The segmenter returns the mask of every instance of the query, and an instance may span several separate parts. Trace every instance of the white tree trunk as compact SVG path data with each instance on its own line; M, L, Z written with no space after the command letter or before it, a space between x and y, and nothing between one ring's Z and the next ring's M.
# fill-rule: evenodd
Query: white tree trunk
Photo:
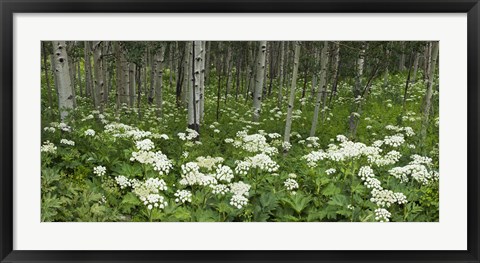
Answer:
M285 130L284 137L284 142L289 143L290 143L290 136L292 120L292 116L294 105L296 88L296 84L298 72L299 63L300 51L300 42L296 41L295 44L295 53L293 69L291 86L290 89L290 94L288 104L288 108L287 113ZM284 147L284 151L286 152L287 151Z
M70 76L70 72L68 58L65 41L52 41L54 51L55 63L55 80L57 88L59 109L61 121L63 121L68 115L68 110L74 109L74 98L73 89Z
M430 110L431 106L431 100L433 93L434 79L436 67L439 50L439 42L435 41L437 42L432 42L431 53L428 69L427 90L425 100L425 105L423 111L422 126L421 137L423 143L425 140L428 126Z
M194 41L193 54L192 58L193 60L193 65L192 84L189 90L188 105L188 127L197 131L198 133L199 129L200 117L199 111L200 107L200 92L202 83L201 79L203 74L201 74L203 61L202 59L204 55L202 53L204 52L203 47L204 46L203 41Z
M202 63L201 62L200 91L200 95L199 101L200 99L199 107L200 123L202 123L204 118L204 104L205 100L204 96L205 92L206 72L206 57L208 57L206 48L206 41L202 41L202 50L203 50L201 59Z
M285 50L285 41L281 41L281 45L280 66L279 80L278 95L278 108L282 109L283 93L283 88L284 74L284 70Z
M163 74L164 62L165 44L162 44L160 48L155 56L154 67L154 69L152 68L154 71L154 80L153 84L155 87L155 101L157 109L157 116L162 116L163 110Z
M184 104L188 106L189 99L187 98L191 98L191 94L189 97L190 92L191 80L191 60L192 42L188 41L185 44L184 56L183 69L183 73L182 94L182 100Z
M95 108L101 110L99 111L103 111L103 104L104 82L103 68L102 49L102 45L103 47L102 41L96 41L93 46L94 56L94 92L95 96L94 97L94 104Z
M323 91L324 90L326 89L326 82L327 84L326 78L328 59L329 59L328 50L329 49L327 40L326 42L325 40L323 47L321 51L321 55L320 60L321 60L319 80L319 87L316 96L314 115L312 120L312 124L310 132L311 137L315 136L317 123L318 123L319 111L321 107Z
M129 86L128 85L129 93L129 103L130 107L132 107L134 106L135 96L135 64L130 62L128 65L128 76L129 82L128 80Z
M261 103L263 88L263 84L265 76L264 77L266 58L266 51L267 41L258 41L258 51L256 63L255 85L253 95L253 121L258 123L259 119L261 110Z

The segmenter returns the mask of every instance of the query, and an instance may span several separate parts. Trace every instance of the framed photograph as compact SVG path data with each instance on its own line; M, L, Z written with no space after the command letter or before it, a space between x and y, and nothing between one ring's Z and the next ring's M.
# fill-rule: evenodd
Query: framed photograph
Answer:
M2 32L1 45L1 184L0 262L277 262L352 262L356 261L447 262L479 262L478 177L479 4L478 0L446 1L246 1L58 1L1 1Z

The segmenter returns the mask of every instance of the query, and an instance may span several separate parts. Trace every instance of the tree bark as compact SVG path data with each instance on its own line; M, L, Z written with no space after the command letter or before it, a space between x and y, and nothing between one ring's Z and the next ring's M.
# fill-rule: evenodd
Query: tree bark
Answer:
M433 93L434 79L435 74L438 55L439 49L439 42L431 42L431 55L428 68L427 90L425 99L425 103L423 111L422 126L421 135L422 143L425 142L429 121L430 110L431 106L431 101Z
M288 104L288 108L287 113L285 130L284 137L284 142L289 143L290 143L290 136L292 120L293 111L295 98L296 87L296 83L298 72L299 63L300 51L300 42L296 41L295 44L295 53L292 77L291 85L290 90L290 94ZM284 148L284 153L288 150Z
M284 75L284 71L285 51L285 41L281 41L280 50L281 48L280 63L280 70L279 79L278 96L278 100L277 105L280 110L282 108L283 96L283 91Z
M326 42L325 40L323 47L321 51L320 64L319 87L316 96L314 115L312 120L312 124L310 132L310 137L311 137L315 136L317 123L318 123L319 112L321 107L322 100L323 90L326 89L326 78L327 66L329 57L328 50L329 49L327 40Z
M74 109L74 95L70 75L69 65L68 58L65 41L54 41L52 43L54 51L55 63L55 79L57 88L58 96L58 102L61 122L62 120L63 122L68 115L68 110Z
M102 49L102 45L103 47L102 41L96 41L93 46L94 58L94 104L95 108L103 112L103 103L104 81L103 68Z
M48 104L50 109L53 109L53 102L52 89L50 84L50 80L48 71L49 71L47 63L47 54L46 43L42 41L41 44L42 45L43 65L44 72L46 84L47 85L46 90L47 88Z
M253 116L253 121L258 122L260 117L261 107L261 103L263 88L263 84L265 76L264 77L266 58L266 51L267 41L258 41L258 51L256 64L255 85L253 97L253 109L254 107Z

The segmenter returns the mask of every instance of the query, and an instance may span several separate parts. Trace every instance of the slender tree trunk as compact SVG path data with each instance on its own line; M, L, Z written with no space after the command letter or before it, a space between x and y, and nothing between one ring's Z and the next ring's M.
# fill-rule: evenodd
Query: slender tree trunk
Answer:
M200 75L200 79L199 90L200 90L199 97L199 126L202 122L203 124L204 116L204 104L205 100L204 96L205 92L205 78L206 80L205 70L206 64L205 66L206 51L207 53L206 46L206 41L201 41L202 46L201 59L201 63L200 67L201 67Z
M103 102L102 97L103 99L104 83L103 69L102 50L102 42L97 40L94 44L93 48L94 54L94 90L94 104L95 108L101 110L99 111L103 112Z
M434 80L439 49L439 42L436 41L431 43L431 55L428 70L427 90L425 99L425 103L423 111L422 126L421 135L422 143L424 143L426 138L429 121L429 119L431 104L432 95L433 95Z
M47 58L47 51L46 47L45 42L41 42L43 54L43 66L46 84L47 85L46 90L47 88L48 104L50 109L53 109L53 102L52 89L50 84L50 80L48 71Z
M193 41L192 66L192 89L191 93L192 93L191 101L188 108L189 112L188 117L188 127L198 132L199 134L199 128L200 118L199 111L200 93L202 81L201 82L202 75L201 70L202 72L203 64L203 41Z
M241 72L241 68L243 60L243 56L241 52L239 52L239 58L237 59L236 72L236 85L235 100L238 101L238 97L240 85Z
M385 90L388 85L389 71L389 64L388 62L390 58L390 54L389 43L386 44L385 58L387 62L385 64L384 76L383 87Z
M65 41L54 41L52 43L54 51L55 63L55 79L57 88L58 98L58 102L61 122L62 120L63 122L68 115L68 110L74 109L74 96L72 84L71 82L68 58Z
M332 92L330 95L330 102L332 98L332 97L336 95L337 91L337 87L339 78L340 68L340 44L337 40L337 42L335 42L334 51L334 69L332 73L333 80L332 87Z
M228 94L230 94L230 91L232 83L231 79L232 77L232 68L233 64L232 57L232 48L230 43L227 47L227 54L225 68L226 68L227 80L225 94L225 103L227 102L228 98Z
M135 95L135 72L136 72L134 63L130 62L128 65L128 71L129 87L128 85L129 93L129 103L130 107L134 107Z
M362 80L364 67L366 47L366 43L364 41L361 46L361 49L358 56L357 61L356 79L353 93L354 95L354 99L356 100L361 98L362 90ZM357 109L356 105L356 101L355 100L352 104L351 111L349 119L349 125L351 138L354 138L356 134L356 131L358 123L356 120L357 116L355 115L359 113L355 112L355 110Z
M266 51L267 41L258 41L258 52L256 64L255 86L254 90L253 99L253 109L254 107L253 116L253 121L258 122L260 117L261 107L261 103L263 87L264 75L265 69L266 55Z
M292 120L293 111L295 98L296 86L296 81L298 73L299 62L300 52L300 42L296 41L298 42L295 42L295 53L293 69L291 86L290 89L290 94L288 104L288 108L287 113L285 131L284 136L284 140L285 144L290 143L290 136ZM284 152L285 152L289 151L284 146Z
M89 41L85 41L84 44L84 61L86 85L86 96L88 97L92 96L93 100L93 91L92 93L93 85L93 80L90 55L91 50L90 43Z
M80 97L83 97L83 89L81 73L81 64L80 62L81 58L78 58L78 63L76 64L77 68L77 75L78 83L79 87Z
M138 115L139 119L142 119L141 105L141 101L142 83L141 76L142 68L140 65L136 65L136 71L135 76L137 87L137 101Z
M280 60L280 71L279 78L278 97L278 101L277 105L280 110L282 108L283 94L284 69L285 51L285 41L281 41L281 45L280 47L281 51Z
M312 120L312 124L310 132L311 137L315 136L317 123L318 123L319 112L321 107L322 99L322 91L327 88L326 87L327 82L326 79L326 75L329 56L328 52L329 48L328 43L326 40L323 47L321 51L320 64L319 87L316 96L314 115Z
M401 51L399 63L399 71L404 71L405 69L405 42L403 41L401 41L400 44Z
M108 105L108 100L110 87L109 82L109 73L107 60L105 55L108 54L109 46L110 41L104 41L102 47L103 48L102 53L102 68L103 72L104 84L102 94L102 106L104 106Z
M417 58L413 58L414 54L411 54L410 58L409 59L408 70L407 79L405 85L403 100L402 107L402 117L403 115L403 114L406 110L406 102L408 93L408 89L410 81L411 74L412 60Z
M218 122L220 115L220 109L221 91L221 75L222 77L221 68L221 56L217 56L216 62L216 66L215 68L218 79L217 90L217 100L216 115L216 119ZM221 43L219 43L218 48L217 54L222 52L221 50L222 48Z
M415 52L414 65L412 80L412 84L414 84L416 81L417 73L419 65L420 54L417 52Z
M206 44L207 42L205 53L204 52L205 57L204 62L205 60L205 70L204 76L205 74L205 79L204 81L205 85L209 85L210 64L211 43L213 41L207 41Z
M154 73L153 80L154 78L154 82L153 84L155 88L155 101L157 110L156 111L157 116L159 117L163 116L163 76L164 60L164 56L166 47L163 43L157 53L154 57L155 59L154 64L152 69Z
M183 73L183 79L184 77L182 88L182 100L184 105L188 105L188 95L190 91L191 81L191 56L192 44L189 40L185 43L184 58L184 66L182 71Z

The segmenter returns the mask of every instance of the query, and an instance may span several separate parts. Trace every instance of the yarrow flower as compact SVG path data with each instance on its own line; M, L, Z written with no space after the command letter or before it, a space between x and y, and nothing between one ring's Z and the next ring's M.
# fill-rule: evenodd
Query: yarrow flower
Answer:
M154 148L154 143L149 139L145 139L141 141L137 141L136 144L137 149L144 151L148 151Z
M98 167L94 167L93 172L95 174L98 176L102 176L106 174L106 168L103 166L96 166Z
M131 187L131 181L126 177L122 175L118 175L120 176L116 176L115 179L116 183L120 186L120 189L125 189L123 188Z
M221 164L217 166L215 174L215 178L219 181L221 181L230 182L234 177L232 169L229 167Z
M179 203L179 202L183 203L187 202L191 202L192 200L192 193L190 191L186 190L177 190L174 195L176 197L175 202Z
M330 175L335 173L336 171L336 169L332 168L328 169L324 172L328 175Z
M48 141L45 141L41 147L41 152L43 152L55 154L57 149L57 148L54 144L47 140Z
M375 220L379 221L380 222L389 222L390 216L391 218L391 213L387 210L383 208L377 208L379 209L375 209Z
M91 136L91 137L95 136L96 133L95 132L93 129L88 129L84 132L85 136Z
M63 144L73 146L75 145L75 142L70 140L65 139L61 139L60 143Z
M297 181L291 178L289 178L285 180L284 185L288 191L291 191L295 189L298 189L299 185L298 185Z

